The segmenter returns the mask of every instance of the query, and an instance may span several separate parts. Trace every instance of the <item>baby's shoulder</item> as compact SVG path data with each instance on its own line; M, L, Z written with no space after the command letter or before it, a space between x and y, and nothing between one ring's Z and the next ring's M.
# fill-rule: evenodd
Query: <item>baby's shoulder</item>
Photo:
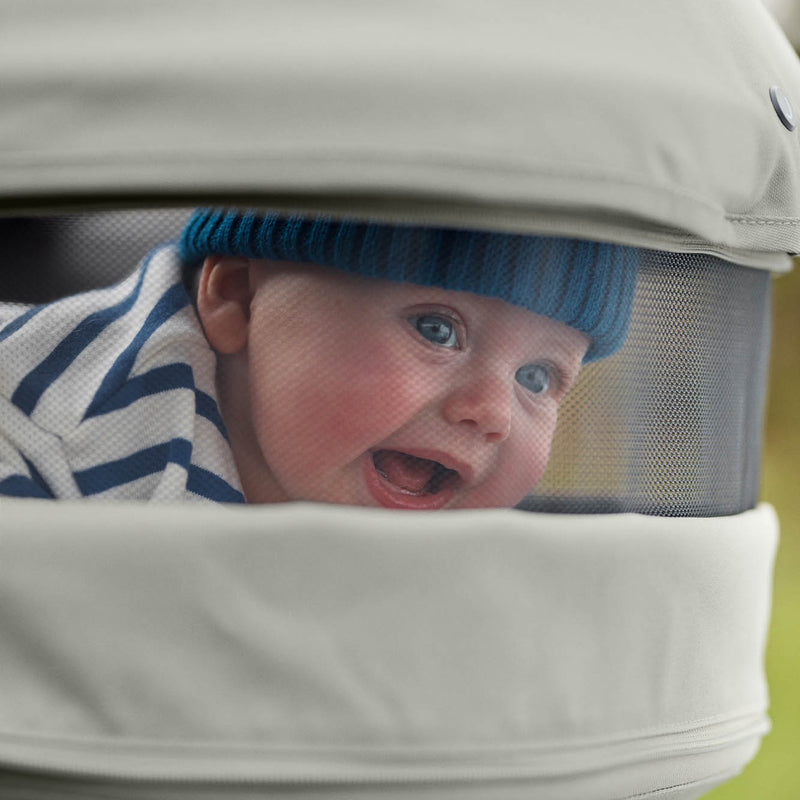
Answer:
M191 305L180 279L180 264L173 247L164 247L152 252L127 279L113 286L63 298L40 306L3 305L0 309L0 392L29 416L35 413L50 430L55 420L49 418L56 412L60 423L56 428L68 423L67 418L82 414L106 394L127 381L136 371L136 366L149 352L169 350L169 341L185 339L187 326L191 329ZM65 398L74 410L72 415L65 406Z

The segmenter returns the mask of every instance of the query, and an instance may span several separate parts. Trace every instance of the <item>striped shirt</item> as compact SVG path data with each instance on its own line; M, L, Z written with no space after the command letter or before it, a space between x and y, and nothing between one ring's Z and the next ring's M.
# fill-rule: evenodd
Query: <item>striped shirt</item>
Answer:
M0 305L0 496L73 499L245 502L215 392L215 360L180 278L180 262L172 245L152 252L128 279L112 287L77 295L40 306Z

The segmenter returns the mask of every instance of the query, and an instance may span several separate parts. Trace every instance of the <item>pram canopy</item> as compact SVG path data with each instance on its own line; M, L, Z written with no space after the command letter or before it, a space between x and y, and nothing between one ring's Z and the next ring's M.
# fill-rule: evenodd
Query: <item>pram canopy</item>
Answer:
M52 296L36 277L25 284L25 242L38 260L56 242L54 294L68 291L67 264L120 261L121 229L175 234L189 206L211 204L606 241L642 247L644 265L628 341L616 360L596 366L562 415L562 444L526 509L414 514L299 504L232 509L0 499L0 793L9 797L293 797L694 798L740 771L769 727L763 661L777 523L770 507L758 504L759 435L766 378L770 273L786 270L800 245L800 65L774 21L757 0L470 2L389 3L127 2L5 2L0 37L0 220L6 257L0 272L0 299L32 303ZM91 231L70 259L62 235L100 220L102 245Z

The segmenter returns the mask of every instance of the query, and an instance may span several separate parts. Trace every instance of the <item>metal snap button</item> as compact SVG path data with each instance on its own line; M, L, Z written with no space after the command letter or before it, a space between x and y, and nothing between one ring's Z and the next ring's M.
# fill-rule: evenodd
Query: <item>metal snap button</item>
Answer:
M784 91L779 86L772 86L769 91L772 104L778 116L782 123L789 131L793 131L797 126L792 105Z

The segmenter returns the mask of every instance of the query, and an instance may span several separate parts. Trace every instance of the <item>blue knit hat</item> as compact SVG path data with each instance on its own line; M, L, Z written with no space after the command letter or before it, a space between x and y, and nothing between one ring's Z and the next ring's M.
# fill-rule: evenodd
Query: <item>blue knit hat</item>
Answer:
M191 265L212 254L320 264L359 275L463 291L494 297L562 322L586 334L592 342L583 361L588 362L608 356L619 348L626 337L638 267L638 248L574 239L330 219L326 216L283 215L226 209L197 210L185 227L180 242L181 257Z

